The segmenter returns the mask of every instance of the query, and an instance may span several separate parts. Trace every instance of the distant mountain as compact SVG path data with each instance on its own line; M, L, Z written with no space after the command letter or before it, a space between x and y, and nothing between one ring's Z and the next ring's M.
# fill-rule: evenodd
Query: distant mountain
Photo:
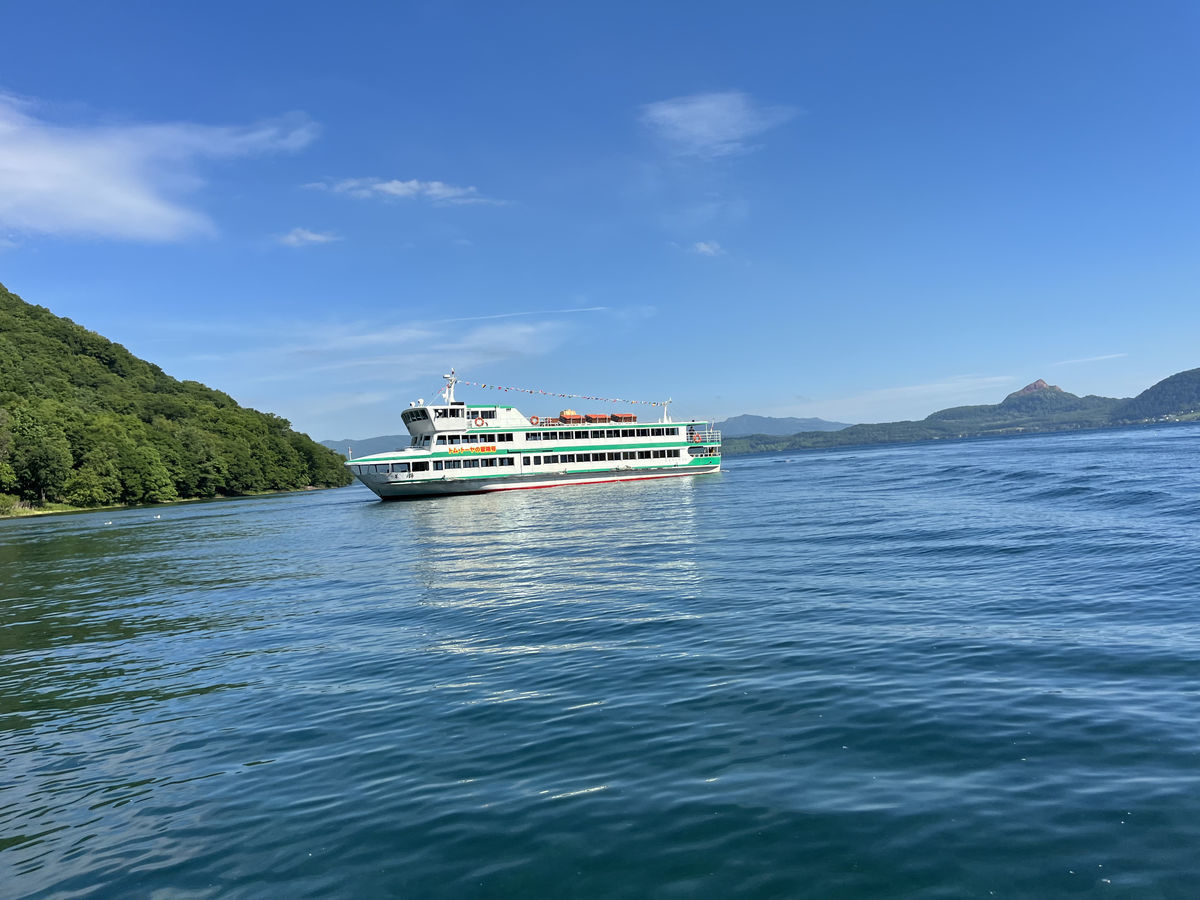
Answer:
M1200 414L1200 368L1178 373L1165 379L1123 404L1114 411L1114 419L1120 421L1134 421Z
M747 415L740 415L715 424L716 428L722 432L723 437L755 434L776 435L791 435L801 431L831 431L848 427L845 423L830 422L819 418L781 418ZM405 434L366 438L359 440L345 439L337 441L330 440L320 441L322 445L343 454L351 453L355 458L376 453L389 451L409 446L410 435Z
M326 440L319 442L324 446L349 457L357 458L372 454L391 451L410 446L410 434L391 435L368 438L360 440L345 439L338 441Z
M809 431L783 437L766 433L734 437L723 442L725 454L872 444L913 442L1008 434L1047 432L1144 424L1157 421L1200 420L1200 368L1172 375L1131 399L1116 399L1091 395L1079 397L1040 379L1011 394L999 404L957 407L934 412L923 420L849 426L837 431Z
M722 433L724 452L728 455L766 451L941 440L994 435L1061 431L1143 424L1162 420L1200 419L1200 368L1169 377L1129 400L1088 395L1080 397L1039 379L1007 396L998 404L955 407L934 412L923 420L851 425L819 419L783 418L740 415L715 424ZM394 435L357 440L321 441L326 447L358 457L408 446L409 435Z
M804 431L815 432L835 431L848 427L847 423L833 422L817 418L772 417L753 415L740 415L715 423L714 427L721 432L723 437L745 436L754 434L777 435L789 435Z

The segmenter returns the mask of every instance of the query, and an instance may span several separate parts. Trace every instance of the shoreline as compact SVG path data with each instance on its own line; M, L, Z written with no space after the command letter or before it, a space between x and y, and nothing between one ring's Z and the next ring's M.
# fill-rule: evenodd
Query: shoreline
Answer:
M164 509L177 505L204 502L232 501L274 495L312 492L326 490L333 490L347 485L336 486L309 486L291 490L255 492L230 496L201 497L185 498L158 504L118 504L84 507L75 507L60 503L52 504L51 508L39 507L15 507L13 511L8 513L0 513L0 522L13 519L20 519L44 516L86 513L110 510L139 509Z

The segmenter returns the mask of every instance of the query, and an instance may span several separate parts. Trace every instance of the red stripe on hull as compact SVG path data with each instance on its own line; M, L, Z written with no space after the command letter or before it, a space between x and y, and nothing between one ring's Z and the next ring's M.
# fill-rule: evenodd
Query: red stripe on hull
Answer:
M477 490L456 491L452 493L439 493L396 495L379 498L385 501L426 499L431 499L439 497L474 495L506 491L544 489L580 485L588 485L631 481L652 480L674 477L683 477L709 473L686 472L582 481L573 480L555 484L529 485L516 485L509 487L496 487Z

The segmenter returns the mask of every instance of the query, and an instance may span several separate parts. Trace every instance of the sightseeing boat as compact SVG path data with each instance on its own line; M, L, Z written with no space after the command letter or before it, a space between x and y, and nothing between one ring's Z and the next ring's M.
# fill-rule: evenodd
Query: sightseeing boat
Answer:
M686 476L718 472L721 464L720 434L706 421L671 422L667 403L660 422L638 422L635 413L578 413L569 409L552 418L526 417L513 406L467 404L454 398L458 378L450 371L439 404L413 403L400 415L411 437L408 447L349 460L345 463L362 483L384 500Z

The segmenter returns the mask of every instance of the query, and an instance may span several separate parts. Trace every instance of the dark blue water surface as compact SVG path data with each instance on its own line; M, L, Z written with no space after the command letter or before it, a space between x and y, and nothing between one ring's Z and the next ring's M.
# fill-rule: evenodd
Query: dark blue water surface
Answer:
M1060 897L1200 897L1200 426L739 458L717 476L384 504L362 488L234 501L0 522L0 893L10 897Z

